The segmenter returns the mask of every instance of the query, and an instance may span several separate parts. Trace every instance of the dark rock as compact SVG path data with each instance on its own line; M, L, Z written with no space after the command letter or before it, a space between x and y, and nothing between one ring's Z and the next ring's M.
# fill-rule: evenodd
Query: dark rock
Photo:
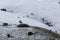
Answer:
M28 32L28 36L33 35L35 33L31 32Z
M3 23L3 26L8 26L8 23Z
M7 37L10 38L10 34L7 34Z
M0 9L2 11L8 11L4 8L2 9Z
M11 36L10 34L7 34L7 38L13 38L15 36Z
M17 25L17 27L31 27L29 25L25 24L21 24Z

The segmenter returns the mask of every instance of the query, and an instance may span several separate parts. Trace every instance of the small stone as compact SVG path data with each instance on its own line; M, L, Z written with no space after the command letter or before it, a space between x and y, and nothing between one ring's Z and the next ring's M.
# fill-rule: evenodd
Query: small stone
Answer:
M35 33L31 32L28 32L28 36L33 35Z
M9 39L10 35L10 34L8 34L7 36Z

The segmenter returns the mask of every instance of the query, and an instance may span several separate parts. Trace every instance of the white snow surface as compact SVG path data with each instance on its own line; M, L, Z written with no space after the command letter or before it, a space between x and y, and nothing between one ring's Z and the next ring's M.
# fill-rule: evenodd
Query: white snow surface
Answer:
M7 12L2 11L0 10L0 24L6 22L10 24L19 24L19 20L23 21L22 22L32 26L42 27L43 28L54 31L55 32L56 30L59 35L60 33L60 7L59 0L0 0L0 9L2 8L6 8L7 10ZM43 18L41 17L45 18L53 23L54 26L52 27L50 27L45 24L41 22L40 18ZM34 13L34 15L29 15L32 13ZM30 17L25 17L28 15ZM16 18L19 17L21 18ZM11 12L12 11L14 12Z

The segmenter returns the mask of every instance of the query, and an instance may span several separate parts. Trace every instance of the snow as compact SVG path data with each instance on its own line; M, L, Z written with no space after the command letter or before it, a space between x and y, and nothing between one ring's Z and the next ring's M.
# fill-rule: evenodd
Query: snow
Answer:
M17 15L12 13L4 12L0 12L1 16L0 17L1 21L0 19L1 23L2 23L6 22L10 24L19 24L19 20L23 21L22 22L32 26L41 26L41 27L45 24L39 23L41 22L36 21L33 19L32 19L25 17L24 19L23 15ZM21 18L16 18L19 17Z
M59 0L0 0L0 9L2 8L6 8L7 10L7 12L2 11L0 10L0 21L1 23L0 24L6 22L10 24L19 24L19 20L23 21L22 22L32 26L40 27L50 30L54 31L55 32L56 30L59 35L60 33L60 7ZM42 23L40 18L45 18L49 21L51 21L54 26L52 27L47 26L46 24ZM29 15L32 13L34 13L34 15ZM30 17L25 17L28 15ZM19 17L21 18L16 18ZM11 12L12 11L14 12ZM23 16L24 16L24 17L23 18Z

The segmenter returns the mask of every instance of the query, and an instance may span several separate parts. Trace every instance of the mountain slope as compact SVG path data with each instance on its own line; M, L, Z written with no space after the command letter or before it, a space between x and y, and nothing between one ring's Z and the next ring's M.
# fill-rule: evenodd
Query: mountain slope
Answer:
M50 30L55 31L53 32L58 31L56 32L60 34L60 14L59 16L60 12L59 9L60 11L60 7L59 0L17 0L19 1L13 0L2 0L0 2L1 2L0 6L1 4L0 9L2 8L6 8L7 10L7 12L0 11L0 18L1 20L0 21L3 22L7 22L11 24L19 24L19 20L20 20L24 23L28 24L32 26L42 27ZM44 18L49 21L53 23L52 24L55 26L51 27L50 27L44 23L41 22L41 18ZM30 17L25 17L28 15ZM32 12L34 15L31 15ZM11 12L12 11L14 12ZM18 18L19 17L21 18Z

